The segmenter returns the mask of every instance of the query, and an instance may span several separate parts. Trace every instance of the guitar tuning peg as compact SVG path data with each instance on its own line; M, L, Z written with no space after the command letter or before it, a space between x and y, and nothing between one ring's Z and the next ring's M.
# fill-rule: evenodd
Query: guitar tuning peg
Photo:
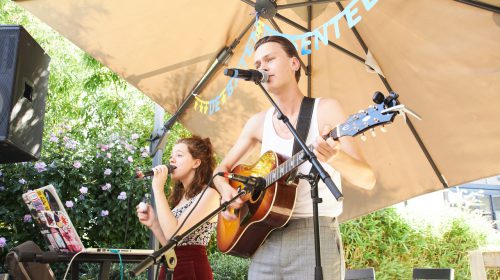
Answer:
M380 132L386 133L387 132L387 128L386 130L385 126L382 126L380 130L382 131Z
M367 139L367 138L364 133L361 135L361 140L364 141L368 140Z
M376 133L374 128L372 128L371 131L372 137L376 137Z
M377 104L381 104L384 100L384 96L380 91L376 91L373 96L372 98L373 102Z

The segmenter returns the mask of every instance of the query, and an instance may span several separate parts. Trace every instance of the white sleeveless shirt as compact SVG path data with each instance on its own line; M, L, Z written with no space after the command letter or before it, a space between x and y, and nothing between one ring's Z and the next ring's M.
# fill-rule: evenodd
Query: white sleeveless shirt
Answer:
M270 150L287 157L291 157L293 148L294 138L289 139L285 139L277 135L272 120L275 109L271 108L266 112L263 130L261 150L261 155ZM305 218L313 216L312 202L309 183L305 180L300 179L297 189L297 194L295 206L291 219L300 218ZM319 216L338 217L342 212L342 202L338 202L320 178L318 185L319 196L324 201L318 205ZM320 100L318 97L315 102L310 127L306 142L307 146L311 145L320 134L320 132L317 115L317 108ZM330 175L336 186L342 191L341 186L341 178L339 173L328 164L321 162L322 166ZM312 165L308 160L299 166L298 172L304 174L309 174Z

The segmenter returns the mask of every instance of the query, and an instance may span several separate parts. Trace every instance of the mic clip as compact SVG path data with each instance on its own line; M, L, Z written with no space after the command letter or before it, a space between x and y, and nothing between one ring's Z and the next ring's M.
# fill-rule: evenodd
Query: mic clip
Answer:
M244 188L238 188L238 190L245 191L245 193L248 193L256 191L263 191L266 187L267 183L265 179L261 177L247 176L236 174L224 172L220 172L216 175L221 176L227 178L230 180L236 181L241 183L246 187Z

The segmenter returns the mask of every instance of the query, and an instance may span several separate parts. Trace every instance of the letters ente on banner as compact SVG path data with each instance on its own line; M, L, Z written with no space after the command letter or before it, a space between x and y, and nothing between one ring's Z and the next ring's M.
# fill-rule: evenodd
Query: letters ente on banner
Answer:
M313 52L308 46L314 46L315 51L319 48L320 42L324 45L328 45L328 32L333 29L336 39L340 38L339 22L344 16L350 29L361 21L362 17L358 14L358 6L362 6L367 11L371 10L379 0L352 0L345 8L344 10L333 17L322 25L312 31L297 35L283 34L278 32L267 25L256 17L255 27L245 45L244 51L240 58L236 68L249 68L246 61L250 59L253 53L253 48L256 42L261 38L265 36L274 35L282 36L288 39L293 43L300 54L305 56ZM208 101L204 100L198 96L195 96L195 102L194 109L206 115L211 115L219 111L221 106L226 103L227 98L231 96L238 85L238 79L231 78L222 91L215 97Z

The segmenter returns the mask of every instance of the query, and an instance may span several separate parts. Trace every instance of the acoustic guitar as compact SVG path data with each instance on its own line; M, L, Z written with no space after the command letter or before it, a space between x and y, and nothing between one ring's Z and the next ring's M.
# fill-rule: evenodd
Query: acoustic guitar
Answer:
M219 213L217 228L217 244L220 252L242 257L250 257L264 241L272 231L285 225L289 220L294 208L298 181L295 177L296 168L306 161L303 150L288 159L272 151L267 151L253 165L240 164L230 172L245 176L263 177L266 182L266 190L250 192L241 197L245 202L241 208L234 210L238 219L231 221L227 220ZM336 127L323 137L325 140L330 137L336 140L341 137L346 136L353 137L375 127L391 123L399 111L390 108L401 108L397 100L398 95L392 92L389 96L385 97L381 94L373 98L376 104L356 114L351 115L346 122ZM242 183L230 181L230 185L236 189L246 189ZM312 146L308 147L312 150Z

